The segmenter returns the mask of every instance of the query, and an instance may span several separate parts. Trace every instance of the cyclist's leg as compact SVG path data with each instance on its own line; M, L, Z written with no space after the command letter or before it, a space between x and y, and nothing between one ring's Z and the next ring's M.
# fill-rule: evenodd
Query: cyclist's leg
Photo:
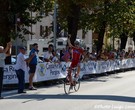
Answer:
M78 66L79 62L78 61L74 61L73 63L72 61L70 68L71 66L71 73L72 71L72 69L76 67L77 67L77 72L78 70ZM71 74L71 81L72 85L76 85L75 84L72 78L72 73ZM74 77L75 78L75 76L76 78L78 71ZM77 79L73 79L76 80L77 80Z
M77 68L77 72L75 77L78 78L80 73L81 67L80 68L80 63L78 63Z
M70 86L73 82L72 77L72 67L69 67L68 73L69 79Z

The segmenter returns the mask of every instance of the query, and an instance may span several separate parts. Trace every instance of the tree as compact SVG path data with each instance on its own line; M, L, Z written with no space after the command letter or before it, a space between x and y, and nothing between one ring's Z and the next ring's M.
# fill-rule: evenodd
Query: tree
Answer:
M88 8L90 9L93 4L94 6L94 3L96 3L100 1L103 1L101 0L94 0L96 1L90 0L82 0L84 1L78 0L58 0L60 15L61 15L61 19L64 19L60 21L64 21L63 20L67 21L66 27L67 25L68 29L68 34L72 35L71 36L71 42L73 45L76 38L78 28L79 30L80 23L81 19L80 21L81 15L83 13L81 13L83 9L87 9Z
M40 20L43 17L39 14L43 11L47 14L47 12L52 10L53 2L53 0L21 0L1 0L0 3L0 35L0 42L5 46L7 42L9 42L11 38L15 39L17 37L21 37L22 39L24 38L22 34L17 34L15 30L15 25L17 22L17 18L20 18L20 21L18 25L17 26L18 31L23 32L23 34L32 34L24 27L29 26L30 26ZM35 17L31 17L30 10L31 12L35 12L37 13ZM10 63L12 62L10 61L9 61Z
M110 8L109 17L107 17L111 20L108 20L108 26L109 24L108 28L109 26L108 30L110 33L110 35L115 36L121 39L121 43L120 47L121 51L123 48L124 50L126 45L127 39L128 37L132 35L135 29L135 4L134 0L129 0L131 1L125 0L117 0L112 4L111 4Z
M7 46L6 45L5 41L6 42L9 42L11 40L9 39L11 38L7 37L9 32L10 32L10 23L8 19L9 8L9 4L8 0L1 0L0 3L0 8L1 6L0 11L0 35L1 45Z
M103 42L103 38L106 32L109 38L110 37L122 37L122 35L125 35L130 36L134 32L135 26L135 2L132 0L131 1L125 0L105 0L98 3L97 6L91 8L91 10L87 9L84 10L81 16L81 24L83 29L86 30L91 29L95 32L99 34L98 40L97 51L100 51L102 48ZM121 46L127 43L122 43L122 45L120 46L124 47L126 46Z
M120 37L121 42L120 46L120 50L126 49L125 48L128 36L128 33L125 32L121 34Z
M108 20L104 19L101 21L101 25L99 29L98 43L97 46L97 53L100 53L98 52L102 50L102 49L104 37L107 25L107 21ZM104 12L103 10L103 16L101 17L106 18L106 16L108 12L108 7L109 9L108 5L109 1L107 0L105 0L104 3L104 10L103 8Z
M30 25L34 24L42 18L41 12L42 13L46 13L47 16L48 12L52 10L53 4L53 0L22 0L1 0L0 3L1 8L0 9L0 25L1 23L0 32L0 38L1 42L5 43L10 40L10 38L11 37L13 37L15 40L15 24L18 17L20 20L19 24L18 25L18 31L23 31L23 34L32 34L24 27L28 26L32 26ZM31 16L31 12L35 12L37 13L35 17ZM9 40L6 40L5 42L5 38Z

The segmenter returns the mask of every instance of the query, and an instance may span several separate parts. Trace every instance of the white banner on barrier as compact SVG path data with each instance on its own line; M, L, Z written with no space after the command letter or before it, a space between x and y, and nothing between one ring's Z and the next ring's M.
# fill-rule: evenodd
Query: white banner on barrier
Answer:
M65 78L66 74L66 63L60 63L62 64L54 63L41 63L37 65L36 74L37 83L39 81L50 80L54 79Z
M83 63L81 63L81 68L80 75L81 77L86 74L100 74L100 73L112 71L125 68L130 68L135 66L135 59L125 59L121 60L115 59L117 60L98 61L90 61ZM48 63L44 62L46 63L40 63L37 65L36 74L35 72L34 82L44 81L56 79L65 78L67 73L67 67L69 67L70 63L63 62L59 63ZM6 65L4 69L4 78L3 83L6 84L15 84L19 81L18 80L15 72L14 65ZM27 84L29 76L28 70L26 70L25 75L25 81Z
M3 83L4 84L16 84L18 81L17 76L15 70L14 65L6 65L4 69ZM26 69L26 71L25 74L26 72L25 77L25 81L28 82L28 72Z

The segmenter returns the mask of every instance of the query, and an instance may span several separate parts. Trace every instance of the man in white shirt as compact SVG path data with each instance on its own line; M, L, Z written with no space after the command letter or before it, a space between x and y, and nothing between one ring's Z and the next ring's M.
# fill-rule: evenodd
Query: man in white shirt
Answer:
M18 79L18 93L27 93L24 91L25 87L25 74L26 66L27 68L26 61L29 59L25 59L24 55L25 55L26 50L25 47L20 47L19 50L20 52L17 56L17 61L15 67L16 74Z
M44 61L47 62L51 62L53 57L53 53L52 55L53 49L53 45L51 43L48 47L48 51L44 53Z

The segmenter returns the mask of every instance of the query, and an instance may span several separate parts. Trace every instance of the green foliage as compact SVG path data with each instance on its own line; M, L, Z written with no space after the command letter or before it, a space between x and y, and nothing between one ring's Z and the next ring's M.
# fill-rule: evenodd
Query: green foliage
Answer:
M130 34L132 34L135 30L135 0L57 0L58 6L58 21L64 29L67 29L67 17L69 16L73 16L71 8L72 4L74 4L78 5L81 9L81 11L79 21L79 28L84 30L82 31L87 32L87 30L91 29L95 32L99 32L102 26L102 22L105 21L106 23L106 32L110 34L107 35L116 37L118 36L122 33L126 31ZM33 34L26 29L25 26L30 26L38 21L42 18L41 14L45 12L48 16L48 12L52 11L54 6L54 0L6 0L8 1L7 6L11 7L7 10L8 12L7 16L10 24L9 26L10 30L9 36L12 36L14 39L15 33L15 24L15 15L22 20L18 24L18 31L23 31L25 35L26 34ZM31 16L31 12L37 12L36 16ZM0 2L4 6L6 5L5 4L4 0ZM4 28L0 27L1 31Z
M109 27L109 31L112 33L117 34L115 35L120 35L122 33L126 31L128 31L129 34L133 32L134 32L135 28L135 2L134 2L131 0L130 2L126 0L122 0L118 2L116 2L113 4L111 4L111 5L108 18L111 20L108 20Z
M103 3L105 2L100 2L100 5L98 2L98 6L91 8L91 10L87 9L83 9L82 12L81 18L81 22L80 22L83 29L87 29L85 30L91 29L96 32L98 32L101 27L100 27L102 22L105 21L107 22L106 29L107 33L110 33L110 35L117 36L118 36L122 33L126 31L127 31L132 34L134 32L135 28L135 4L134 0L129 0L131 1L125 0L121 0L117 1L118 0L114 1L110 1L106 4Z
M135 31L135 1L133 0L58 0L59 8L59 16L60 14L59 21L63 22L60 24L65 24L62 26L66 26L67 27L72 39L77 34L71 34L71 32L76 33L76 31L73 32L72 30L77 30L75 28L73 29L74 26L70 25L67 26L68 23L69 25L69 21L67 21L67 17L72 18L71 22L70 24L76 23L74 20L75 13L73 13L74 8L71 6L76 6L80 7L81 11L79 12L81 12L79 16L77 15L78 19L79 17L79 23L75 26L79 26L77 29L84 29L83 30L83 32L87 32L89 30L93 30L93 32L95 32L99 34L98 41L97 50L99 51L102 47L104 35L105 35L108 37L122 37L123 33L128 33L128 36L132 36Z
M17 38L14 36L16 36L15 31L15 23L17 23L17 31L19 32L23 32L23 34L18 34L18 36L22 39L23 39L25 38L21 35L29 34L33 34L26 29L26 26L31 26L31 25L36 23L36 22L41 20L42 16L41 14L44 13L47 15L49 11L50 12L52 10L53 6L53 1L55 0L9 0L6 2L1 2L1 5L2 3L4 7L10 7L10 8L6 10L4 10L8 13L6 17L7 21L7 24L9 21L9 27L8 25L10 32L8 34L9 36L7 37L12 37L13 39ZM31 14L32 12L36 12L36 16L32 16ZM16 21L19 17L20 21L21 22ZM0 27L0 30L5 31L7 30L2 30L2 27ZM4 36L2 35L0 35L0 36ZM1 16L3 16L2 14Z
M63 25L63 28L67 30L67 17L69 16L74 17L74 14L72 12L72 8L73 4L75 4L81 8L81 12L80 15L81 15L79 19L80 19L79 22L80 22L79 24L79 28L86 30L90 29L89 26L89 15L90 11L92 8L93 7L97 5L97 3L101 2L102 1L104 0L93 0L95 1L91 0L58 0L59 9L58 10L59 15L58 18L58 22L62 23L61 24L62 27Z

